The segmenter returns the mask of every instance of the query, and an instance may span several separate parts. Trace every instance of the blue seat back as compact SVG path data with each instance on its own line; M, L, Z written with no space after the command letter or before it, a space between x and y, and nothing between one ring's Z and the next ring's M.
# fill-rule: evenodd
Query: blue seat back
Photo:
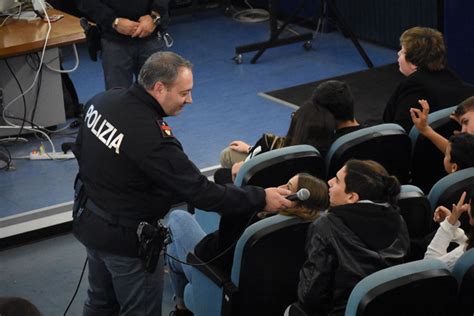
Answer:
M374 273L361 280L353 289L349 298L345 312L345 316L394 315L450 315L456 307L456 298L457 284L455 279L448 270L446 264L438 260L432 259L430 260L420 260L399 265L384 269Z
M249 185L257 185L265 188L284 184L293 176L301 172L305 172L322 179L325 179L325 167L324 160L317 149L309 145L295 145L269 151L261 154L247 161L243 164L236 177L234 184L238 186ZM218 229L220 218L220 214L207 212L197 209L195 212L196 219L207 234Z
M405 260L410 261L422 259L427 247L425 236L435 229L432 219L432 210L428 199L419 187L411 185L402 185L397 201L402 216L406 222L410 238L410 250Z
M239 186L251 184L263 187L277 186L285 183L294 175L301 172L306 172L320 178L325 178L325 167L324 160L318 150L309 145L295 145L273 150L260 154L244 163L236 176L234 183Z
M310 221L304 221L298 218L280 215L275 215L257 222L247 228L236 245L231 273L231 282L239 290L238 301L232 303L223 301L223 315L229 312L228 308L238 308L238 314L229 313L233 315L260 315L265 316L282 315L287 306L297 300L296 291L299 278L299 271L306 258L305 249L306 234Z
M466 273L474 264L474 248L471 248L471 249L464 253L456 262L453 268L452 272L457 281L460 286Z
M474 189L474 167L473 167L454 172L444 177L434 184L428 195L428 197L432 210L434 211L436 207L442 205L450 209L453 203L455 204L458 202L461 195L466 190L468 194L466 201L473 198L472 196ZM465 212L460 218L461 226L465 231L469 229L469 220L468 216Z
M389 173L397 176L401 183L407 183L409 177L409 173L411 149L411 143L410 139L403 128L397 124L387 123L361 129L342 136L335 141L330 147L326 156L327 179L334 177L338 170L344 165L346 161L352 158L359 159L369 159L377 161L385 167Z
M411 163L412 177L412 183L420 188L427 194L435 183L440 179L446 175L443 164L444 154L428 139L421 135L416 127L412 127L409 134L412 142L412 159ZM456 106L451 107L436 111L428 115L428 124L438 133L448 139L455 130L459 129L459 125L449 118Z
M187 308L193 312L195 316L220 316L222 307L222 298L223 288L210 280L207 276L197 269L193 269L192 274L192 284L188 283L185 288L184 297L184 301Z
M421 189L413 185L402 185L400 193L397 200L400 208L401 214L405 220L410 237L424 237L433 230L432 219L433 213L428 199Z
M458 297L459 299L460 315L468 315L472 316L474 313L474 248L471 248L460 257L455 264L452 272L454 276L458 282L459 288Z

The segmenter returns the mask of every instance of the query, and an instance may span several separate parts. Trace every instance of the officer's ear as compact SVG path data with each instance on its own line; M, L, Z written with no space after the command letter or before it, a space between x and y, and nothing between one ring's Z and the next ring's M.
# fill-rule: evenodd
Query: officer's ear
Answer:
M156 81L153 87L153 92L157 94L161 94L166 91L166 87L164 83L160 81Z

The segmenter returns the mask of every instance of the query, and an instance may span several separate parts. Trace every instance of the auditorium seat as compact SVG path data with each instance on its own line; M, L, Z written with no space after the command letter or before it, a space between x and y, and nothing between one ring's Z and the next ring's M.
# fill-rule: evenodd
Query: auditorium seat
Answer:
M444 177L434 184L428 195L431 207L433 211L437 208L435 207L442 205L450 209L451 209L453 203L456 204L464 191L468 193L467 201L471 198L474 191L474 167L469 168L457 171ZM460 218L461 226L465 231L469 229L469 221L468 216L465 212Z
M435 183L440 179L446 175L443 164L444 154L428 139L421 135L416 127L412 127L409 134L412 144L412 156L411 167L412 173L411 175L413 184L419 187L427 194ZM453 106L448 108L433 112L428 115L428 124L438 133L447 138L454 134L452 132L460 128L459 124L449 118L457 106Z
M318 150L309 145L295 145L269 151L256 156L243 164L234 182L237 186L250 185L257 185L265 188L284 184L292 177L298 173L305 172L324 180L326 170L324 160Z
M325 165L324 160L318 150L309 145L295 145L273 150L260 154L244 163L238 173L234 182L236 186L251 185L256 185L265 188L285 184L292 177L298 173L305 172L322 179L325 179ZM195 210L195 216L198 222L207 233L217 230L220 217L217 213L211 213L200 210Z
M432 219L433 213L428 199L419 187L411 185L401 185L401 191L397 199L397 201L401 214L406 222L410 238L410 250L407 256L406 261L412 261L422 259L427 248L427 243L425 237L427 235L435 229Z
M470 316L474 315L474 248L471 248L458 259L453 268L452 272L458 283L459 288L458 295L459 314L462 316Z
M216 316L220 315L247 316L252 315L267 316L282 315L288 305L297 300L296 291L299 278L299 271L306 257L305 248L306 233L310 221L304 221L298 218L280 215L275 215L257 222L248 227L238 241L235 249L233 263L230 276L211 264L193 267L192 278L192 284L187 285L185 291L185 305L197 316ZM196 264L203 262L191 252L188 256L188 262Z
M410 139L403 128L397 124L387 123L361 129L342 136L335 141L330 147L326 156L327 178L329 179L335 176L338 170L344 165L346 161L352 158L359 159L369 159L377 161L386 168L389 173L395 175L401 183L407 183L409 179L409 173L411 149L411 143Z
M355 286L351 293L346 307L345 316L372 316L427 315L456 315L452 312L457 306L457 284L456 280L449 271L445 263L434 259L428 260L419 260L387 268L374 273L366 277Z

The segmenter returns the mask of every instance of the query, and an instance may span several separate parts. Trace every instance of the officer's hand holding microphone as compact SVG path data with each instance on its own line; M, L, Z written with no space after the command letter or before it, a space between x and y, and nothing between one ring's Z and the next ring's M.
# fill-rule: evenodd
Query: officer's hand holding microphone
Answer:
M277 212L294 206L294 202L287 199L285 197L291 194L291 191L281 188L266 188L265 190L266 196L265 201L266 199L266 203L264 211L269 212Z

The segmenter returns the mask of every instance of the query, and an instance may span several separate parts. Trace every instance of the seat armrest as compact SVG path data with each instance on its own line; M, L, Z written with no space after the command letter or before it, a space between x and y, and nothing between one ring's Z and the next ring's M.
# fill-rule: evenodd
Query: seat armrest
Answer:
M204 264L205 262L200 258L196 255L191 252L187 256L187 263L193 264L195 268L205 275L210 280L218 286L222 288L225 283L230 281L230 274L223 269L217 266L210 264Z

